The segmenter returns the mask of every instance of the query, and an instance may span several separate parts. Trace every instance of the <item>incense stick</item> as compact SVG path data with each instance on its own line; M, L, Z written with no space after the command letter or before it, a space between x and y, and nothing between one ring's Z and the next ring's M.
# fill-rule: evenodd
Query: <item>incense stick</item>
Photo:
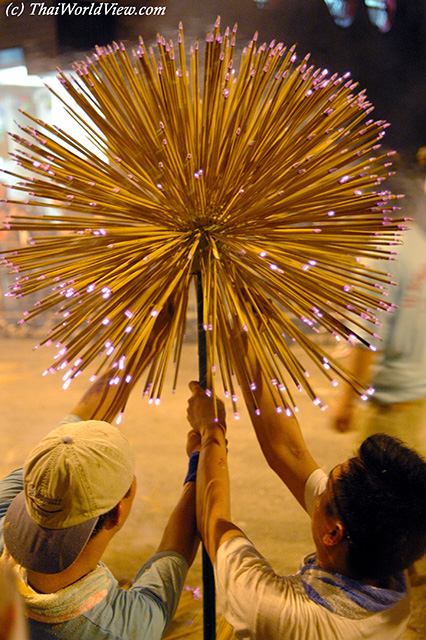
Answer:
M215 393L217 375L235 404L235 364L241 357L232 344L233 331L243 330L257 354L278 407L291 412L296 409L291 387L304 389L317 404L321 405L303 367L284 338L297 342L330 381L341 376L362 393L359 383L316 344L315 332L322 328L345 340L359 333L372 336L381 311L389 309L382 292L391 283L386 273L365 264L371 258L393 259L403 220L390 215L398 199L380 186L391 172L391 155L379 147L388 123L371 119L372 106L347 73L343 78L308 65L309 56L299 62L294 48L275 43L258 45L256 34L236 64L236 28L221 35L219 19L206 39L203 69L200 64L198 43L189 48L187 65L183 28L180 24L176 48L159 35L156 48L146 48L142 39L130 54L121 44L97 48L93 55L75 65L74 74L59 73L58 78L69 97L60 98L97 151L92 151L60 129L26 114L32 123L12 137L16 144L16 190L27 193L26 204L57 213L11 216L6 228L34 232L30 246L4 251L5 261L19 276L9 295L24 296L47 289L48 293L25 316L25 320L55 308L58 319L43 344L53 340L59 347L52 370L61 370L65 384L96 361L98 373L112 367L116 373L113 383L124 380L114 411L122 408L148 361L152 363L143 386L151 401L159 401L172 353L178 370L184 340L189 296L197 269L202 275L208 365L207 387ZM170 305L174 311L152 350L150 344L157 316ZM313 338L301 330L295 318L314 329ZM372 326L363 330L366 319Z

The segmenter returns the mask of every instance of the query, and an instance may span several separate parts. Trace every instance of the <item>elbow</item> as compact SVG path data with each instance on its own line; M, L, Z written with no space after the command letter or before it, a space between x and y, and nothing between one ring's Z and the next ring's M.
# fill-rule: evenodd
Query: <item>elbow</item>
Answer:
M309 451L304 443L299 444L278 446L262 446L262 451L270 468L276 472L279 469L286 467L290 469L297 467L305 463L308 458L311 458Z

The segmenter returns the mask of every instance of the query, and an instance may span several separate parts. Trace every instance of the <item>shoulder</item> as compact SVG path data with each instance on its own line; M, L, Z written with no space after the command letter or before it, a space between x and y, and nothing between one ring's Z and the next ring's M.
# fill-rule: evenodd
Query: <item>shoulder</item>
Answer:
M280 637L293 638L300 637L303 628L303 638L314 638L310 633L306 633L307 627L314 627L318 630L316 619L325 610L308 598L300 574L284 575L277 574L249 540L242 538L234 538L221 545L216 556L215 569L218 604L219 609L228 623L234 627L237 637L251 638L258 637Z
M218 550L215 563L215 572L218 584L222 585L225 591L243 591L246 596L255 595L259 585L264 581L272 590L277 589L281 594L287 590L302 591L300 577L296 576L285 576L277 574L266 559L256 548L251 541L244 537L235 537L222 544Z
M23 488L23 469L22 467L11 472L6 476L0 480L0 502L6 501L10 498L10 502Z
M170 622L177 608L181 591L183 590L188 570L188 564L185 558L179 553L172 551L157 553L145 563L138 573L132 586L127 593L136 609L140 606L157 612L158 616L163 616L166 625Z
M328 477L322 468L318 468L313 471L306 481L304 497L305 501L305 508L309 515L311 515L313 510L313 505L315 500L326 488Z
M0 553L3 548L4 541L3 540L3 534L4 518L10 504L13 500L23 489L23 469L20 468L10 473L0 481Z
M132 589L136 589L139 587L143 587L152 583L156 584L159 580L164 586L178 589L181 582L185 580L188 570L188 564L186 560L180 553L173 551L163 551L152 556L142 567L137 575Z
M125 640L135 640L135 638L160 638L175 613L187 573L187 562L180 554L172 553L155 554L139 571L132 586L128 589L122 588L111 572L103 563L99 563L97 570L93 572L91 582L81 582L79 586L79 598L85 591L85 606L81 608L79 616L67 621L63 628L67 630L66 638L74 637L73 631L80 637L88 637L99 640L111 640L116 637ZM95 574L98 581L98 585L94 584Z

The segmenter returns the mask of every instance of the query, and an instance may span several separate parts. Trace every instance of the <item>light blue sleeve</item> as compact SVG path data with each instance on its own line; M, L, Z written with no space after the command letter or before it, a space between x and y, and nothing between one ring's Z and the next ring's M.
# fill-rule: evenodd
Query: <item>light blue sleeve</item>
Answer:
M0 481L0 554L3 550L4 542L3 536L4 520L8 508L13 499L23 490L23 468L16 469L18 470L13 471Z
M186 560L181 554L171 551L159 553L153 556L141 569L137 575L134 583L129 591L132 592L142 592L149 596L158 603L163 610L167 626L175 614L184 585L188 570L188 565Z
M160 640L167 626L174 616L184 584L188 569L187 561L179 554L174 552L165 552L153 556L142 568L137 575L133 585L127 590L120 588L115 578L111 575L111 584L106 597L99 604L81 616L66 622L56 637L66 640L73 640L77 637L97 640ZM36 639L45 640L45 636L35 634ZM42 631L46 630L45 624Z

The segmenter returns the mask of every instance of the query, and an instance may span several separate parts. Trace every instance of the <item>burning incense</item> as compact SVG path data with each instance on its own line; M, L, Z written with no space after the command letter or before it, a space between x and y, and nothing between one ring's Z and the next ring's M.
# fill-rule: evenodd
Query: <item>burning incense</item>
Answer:
M234 62L236 30L221 32L219 20L205 42L204 68L200 68L198 44L186 50L180 25L177 48L159 36L156 51L142 43L130 54L121 44L100 48L69 75L59 72L59 79L67 93L66 108L97 150L97 154L58 128L28 116L32 123L24 128L22 137L15 135L18 190L27 193L26 202L34 206L56 208L56 215L12 216L7 228L37 232L29 246L5 252L5 260L20 275L10 295L23 296L43 290L49 291L27 314L26 319L56 308L58 320L44 341L59 345L53 369L62 371L65 386L87 366L100 359L97 374L114 367L113 385L124 380L114 411L123 408L148 359L152 362L144 388L151 401L159 401L170 358L179 363L185 332L189 293L197 270L201 273L207 349L207 386L214 395L216 375L220 372L226 394L236 401L234 373L240 355L233 345L232 331L244 330L259 359L279 411L295 412L294 389L305 389L315 403L321 405L305 371L288 344L295 340L331 382L340 375L362 393L359 384L300 328L299 318L317 332L321 327L346 340L368 319L372 336L378 310L388 310L382 291L390 279L362 263L367 258L391 258L402 220L388 218L394 197L380 186L390 173L390 154L379 150L387 123L369 118L373 107L347 75L340 77L308 65L308 56L299 62L293 49L275 43L258 45L256 35L243 52L238 70ZM160 312L172 305L173 311L152 352L147 354L149 339Z

